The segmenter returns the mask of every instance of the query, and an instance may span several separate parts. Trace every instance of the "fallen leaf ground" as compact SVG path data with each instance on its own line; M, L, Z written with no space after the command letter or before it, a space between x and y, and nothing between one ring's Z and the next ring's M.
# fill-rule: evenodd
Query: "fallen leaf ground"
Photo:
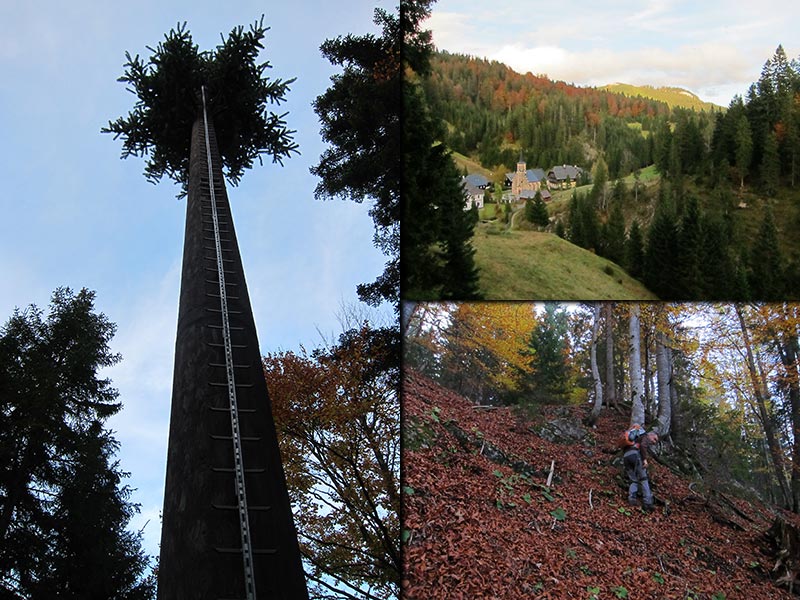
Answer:
M670 507L660 506L651 514L627 505L621 469L611 462L619 453L613 444L627 422L623 415L604 410L598 425L583 442L569 444L551 443L534 433L531 423L507 408L483 410L419 374L407 372L403 388L403 527L404 555L403 598L410 600L506 599L529 598L602 600L619 598L719 600L795 598L772 582L769 573L774 561L767 555L765 533L777 512L774 508L737 499L732 502L745 518L731 511L730 518L744 530L716 522L707 506L689 490L690 481L651 461L649 472L655 494ZM552 486L545 487L552 460L555 464ZM582 408L574 408L575 417L586 415Z

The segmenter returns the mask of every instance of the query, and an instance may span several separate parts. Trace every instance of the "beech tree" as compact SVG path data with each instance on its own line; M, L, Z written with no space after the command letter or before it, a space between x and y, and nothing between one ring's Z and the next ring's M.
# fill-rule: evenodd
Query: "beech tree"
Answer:
M311 597L372 600L398 597L401 571L399 518L400 504L400 429L398 396L399 378L396 339L391 330L374 329L364 324L341 334L337 344L309 352L283 352L267 355L263 362L273 404L273 413L280 436L280 445L299 532L301 552L305 562Z
M641 339L640 308L638 303L632 303L630 307L629 334L630 338L629 349L629 374L631 381L631 393L632 399L631 424L637 423L644 426L645 415L644 406L644 390L642 369L641 362Z
M599 328L601 316L601 310L600 303L595 303L593 306L592 335L590 349L590 361L592 378L594 383L594 400L593 407L587 421L589 425L595 424L599 416L602 409L603 399L603 386L601 381L597 358L597 346L599 339Z

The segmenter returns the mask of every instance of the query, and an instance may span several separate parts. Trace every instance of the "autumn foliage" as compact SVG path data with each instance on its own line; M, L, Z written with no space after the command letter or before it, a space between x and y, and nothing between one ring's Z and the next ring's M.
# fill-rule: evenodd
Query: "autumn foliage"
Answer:
M613 443L627 424L627 417L608 413L581 442L551 443L536 434L537 426L519 417L509 408L482 409L415 372L407 372L403 387L404 555L403 597L412 600L487 598L638 598L714 600L740 598L793 598L770 579L774 562L764 536L778 513L790 520L797 517L757 502L748 502L702 488L651 459L650 478L657 501L657 511L648 514L625 503L627 486L614 459L620 454ZM557 409L579 422L589 408ZM545 486L552 460L554 464L552 484Z
M397 399L398 371L395 337L390 330L374 330L365 325L342 334L336 345L314 351L284 352L265 356L264 365L281 452L311 595L315 598L344 598L383 599L397 596L400 575L399 522L399 407Z

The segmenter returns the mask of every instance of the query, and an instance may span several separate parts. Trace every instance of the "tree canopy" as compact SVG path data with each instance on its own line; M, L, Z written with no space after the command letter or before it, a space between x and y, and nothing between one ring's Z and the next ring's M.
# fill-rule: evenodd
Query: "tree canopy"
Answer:
M234 185L240 181L245 169L251 168L255 159L267 154L278 164L298 148L292 140L294 131L288 129L283 115L268 110L268 105L282 103L293 80L270 79L265 74L271 63L257 61L268 29L263 25L263 16L246 30L243 26L235 27L215 50L200 52L184 22L170 31L155 49L148 46L151 55L145 59L126 51L125 74L117 80L128 85L127 89L138 97L130 114L112 121L100 131L123 139L122 158L136 156L147 158L144 174L154 184L165 175L181 185L183 195L187 190L192 126L202 105L201 86L205 86L209 116L213 119L225 176Z
M0 595L4 598L120 598L143 600L154 596L154 577L145 575L149 560L141 548L141 535L125 529L139 506L130 502L131 488L120 484L125 475L113 457L119 445L103 423L122 408L111 382L98 376L99 370L121 360L108 346L116 326L94 310L94 293L84 289L76 294L65 288L55 290L48 316L35 306L16 311L0 331L0 491Z
M382 27L381 37L370 34L359 36L352 35L326 40L321 47L322 54L333 64L342 66L344 71L331 77L332 85L314 101L314 108L321 121L322 138L332 145L321 154L320 163L310 170L321 179L314 192L317 198L343 197L360 203L367 199L375 201L369 212L375 227L374 245L389 257L384 271L374 283L358 285L358 294L363 301L376 305L385 300L396 303L399 298L400 202L401 164L398 159L401 149L401 103L400 34L398 16L376 8L374 22Z
M300 544L312 597L370 600L398 597L401 570L399 540L399 508L400 429L398 397L399 370L396 332L389 329L374 329L364 323L343 333L336 344L307 353L282 352L266 356L263 361L281 446L288 485L294 506Z

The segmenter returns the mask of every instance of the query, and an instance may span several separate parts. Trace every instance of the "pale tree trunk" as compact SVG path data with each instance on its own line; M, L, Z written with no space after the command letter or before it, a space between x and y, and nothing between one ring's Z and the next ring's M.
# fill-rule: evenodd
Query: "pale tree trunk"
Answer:
M590 353L590 357L592 376L594 381L595 395L594 405L588 420L589 425L595 424L599 417L600 412L602 408L603 396L603 388L599 372L597 361L597 345L599 337L600 303L594 303L594 317L592 331L592 339Z
M632 404L631 423L644 424L644 389L641 362L640 325L639 314L640 310L638 302L631 305L631 310L629 328L630 333L629 354L630 373Z
M675 422L676 414L678 414L678 403L679 401L675 379L675 373L673 352L672 348L667 347L667 351L672 374L669 387L671 408L671 431L676 431L675 426Z
M756 401L759 416L765 435L776 478L783 497L781 503L784 507L788 507L791 496L783 467L783 457L777 439L775 429L767 408L768 391L765 380L758 375L752 346L748 329L745 322L741 305L734 303L734 308L739 321L746 354L746 363Z
M657 332L656 337L656 358L658 406L658 416L656 425L654 429L660 437L665 437L670 433L671 417L671 407L670 386L672 375L668 349L666 346L666 336L661 332Z
M412 317L415 311L417 303L413 301L401 301L401 335L405 337Z
M613 319L613 302L604 303L605 322L606 328L605 334L606 350L606 380L605 401L608 406L617 406L617 398L615 386L614 359Z

